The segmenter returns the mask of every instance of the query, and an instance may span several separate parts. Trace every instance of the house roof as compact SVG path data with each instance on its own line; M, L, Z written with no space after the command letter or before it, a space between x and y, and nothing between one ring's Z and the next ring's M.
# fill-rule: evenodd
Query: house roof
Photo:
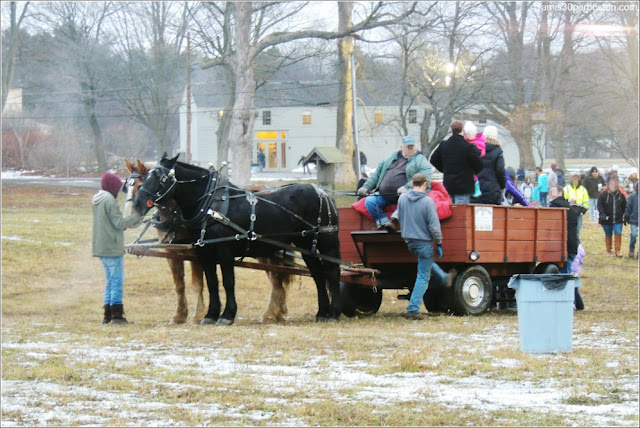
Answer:
M304 163L311 161L315 161L320 160L328 164L341 163L345 163L350 161L349 157L341 152L337 147L333 146L319 146L314 148L302 161Z
M256 88L255 101L256 108L336 105L339 98L339 82L336 80L290 81L269 81ZM194 70L192 74L191 91L197 106L201 108L224 108L233 91L225 82L222 72L216 68ZM393 91L388 82L368 81L357 81L357 96L366 105L396 105L398 97Z

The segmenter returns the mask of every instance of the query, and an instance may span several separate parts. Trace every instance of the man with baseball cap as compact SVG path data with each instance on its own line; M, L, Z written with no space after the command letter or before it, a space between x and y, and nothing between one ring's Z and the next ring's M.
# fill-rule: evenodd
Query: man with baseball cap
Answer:
M357 192L360 197L369 194L365 200L366 209L376 222L379 229L385 229L390 232L396 230L383 209L388 206L397 203L399 195L408 191L412 186L412 177L417 173L423 173L430 183L432 171L432 166L424 155L419 151L414 136L405 136L402 140L399 151L395 152L381 163L378 166L376 170Z

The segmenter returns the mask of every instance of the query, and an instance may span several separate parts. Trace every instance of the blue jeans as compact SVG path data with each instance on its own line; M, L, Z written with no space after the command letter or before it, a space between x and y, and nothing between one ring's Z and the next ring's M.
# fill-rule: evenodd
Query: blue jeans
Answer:
M416 313L418 312L423 301L423 296L428 288L433 262L433 250L432 243L428 241L409 241L407 244L410 251L418 258L417 275L416 280L411 295L407 309L407 313Z
M631 254L635 251L635 247L638 234L638 225L630 224L631 230L630 241L629 248Z
M545 207L547 207L548 206L547 199L548 192L539 192L540 202L540 206Z
M123 264L124 256L118 257L100 257L105 271L106 281L106 285L104 295L104 304L109 305L122 304L123 292L124 269Z
M580 238L580 234L583 222L583 215L578 215L577 222L577 240L579 245L581 243Z
M436 280L435 284L439 286L445 286L448 280L448 273L443 270L437 263L433 262L432 264L431 271L431 281Z
M365 206L367 210L376 222L378 227L384 226L389 220L384 210L386 206L390 205L389 201L384 197L380 195L373 194L366 197L365 202Z
M618 224L609 225L605 225L605 224L601 225L605 233L605 236L609 237L613 234L617 235L621 235L622 233L623 224L621 223L616 223Z
M471 198L473 194L463 194L459 195L450 195L451 200L453 204L463 204L470 203Z
M590 220L591 222L595 222L599 218L598 214L597 205L597 199L589 199L589 210Z

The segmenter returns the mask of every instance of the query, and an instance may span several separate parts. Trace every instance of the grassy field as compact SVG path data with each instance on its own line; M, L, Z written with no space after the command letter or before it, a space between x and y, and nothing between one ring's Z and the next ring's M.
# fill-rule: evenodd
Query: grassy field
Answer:
M296 278L289 296L289 322L285 325L261 325L258 320L267 303L269 288L265 273L246 269L237 270L238 319L232 327L169 325L176 304L168 268L164 259L125 257L125 309L132 326L100 325L104 282L100 261L91 257L91 190L66 195L63 189L2 185L2 425L343 425L580 426L638 426L638 260L606 258L601 228L586 220L581 235L587 254L582 277L585 311L575 313L573 353L536 355L519 352L517 315L513 310L490 312L478 317L439 316L412 322L398 316L407 306L395 290L386 292L379 314L366 319L346 319L331 325L313 323L317 308L315 290L309 278ZM625 227L623 249L628 248L629 229ZM131 242L138 232L128 230L126 240Z

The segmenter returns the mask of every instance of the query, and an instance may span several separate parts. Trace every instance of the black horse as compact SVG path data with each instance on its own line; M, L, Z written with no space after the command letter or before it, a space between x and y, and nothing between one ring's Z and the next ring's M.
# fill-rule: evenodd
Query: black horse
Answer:
M236 315L235 280L233 272L234 257L276 257L279 251L296 249L300 252L316 284L318 295L317 321L338 321L341 311L339 296L340 254L338 236L338 212L332 200L321 189L309 184L293 184L273 190L254 193L237 188L219 171L205 169L177 161L177 156L172 159L162 158L149 173L147 178L135 196L134 207L139 214L145 214L153 205L162 208L164 201L175 200L177 204L173 209L176 226L190 231L191 241L196 243L196 254L205 271L210 299L209 308L203 323L233 324ZM223 272L223 286L227 296L225 309L220 318L221 305L215 264L220 264Z

